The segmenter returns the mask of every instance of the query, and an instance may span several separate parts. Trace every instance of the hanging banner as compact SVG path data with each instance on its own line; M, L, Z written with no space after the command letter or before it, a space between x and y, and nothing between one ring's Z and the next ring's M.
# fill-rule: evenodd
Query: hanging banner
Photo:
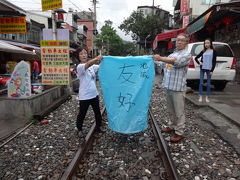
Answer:
M47 85L68 85L69 83L69 42L67 41L46 41L42 40L41 43L41 52L42 72L42 84Z
M183 16L183 19L182 28L188 27L187 26L189 23L189 16Z
M62 8L62 0L42 0L42 11L51 10L55 9Z
M108 115L108 122L109 128L113 131L126 134L139 132L143 131L147 128L148 110L149 105L151 97L155 74L154 67L154 62L151 56L121 57L117 57L105 56L101 63L99 70L99 76L101 87L103 93L104 101Z
M187 15L189 13L188 0L181 0L180 14L183 15Z
M27 97L31 96L31 81L30 77L31 75L30 70L30 66L27 62L23 61L20 61L15 67L10 79L8 83L8 97L26 98Z
M0 33L24 33L28 32L26 30L26 17L24 16L20 17L0 17Z

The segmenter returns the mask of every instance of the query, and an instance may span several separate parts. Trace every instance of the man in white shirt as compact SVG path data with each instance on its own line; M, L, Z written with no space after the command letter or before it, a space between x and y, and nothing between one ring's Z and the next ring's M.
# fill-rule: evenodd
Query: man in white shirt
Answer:
M170 116L170 120L168 124L168 127L163 129L163 132L169 133L174 131L174 135L169 139L173 142L177 142L184 138L183 137L185 126L185 117L184 106L186 86L186 80L188 65L190 61L191 55L187 50L187 46L189 39L188 35L184 34L178 34L176 42L176 50L171 54L167 57L163 57L159 55L154 55L153 58L156 61L160 61L161 64L165 66L164 71L163 87L166 89L167 108Z

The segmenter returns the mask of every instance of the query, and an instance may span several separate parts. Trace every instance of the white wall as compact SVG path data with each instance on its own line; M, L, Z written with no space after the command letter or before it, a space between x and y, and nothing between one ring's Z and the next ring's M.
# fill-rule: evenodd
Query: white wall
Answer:
M29 16L29 18L37 22L45 25L45 28L48 28L48 17L44 16L43 16L29 12L27 12L27 16Z
M143 16L147 16L147 15L152 13L152 8L138 8L138 11L143 11L141 12L145 15Z
M195 17L200 15L208 9L213 5L213 2L217 2L219 1L217 0L207 0L207 2L212 2L212 3L208 4L210 3L203 3L203 0L190 0L189 8L192 8L192 12L193 18L195 15ZM220 0L221 3L226 3L230 1L231 0Z
M73 17L72 13L68 13L70 12L64 14L64 22L65 22L71 26L73 26Z
M173 7L175 7L178 0L173 0Z

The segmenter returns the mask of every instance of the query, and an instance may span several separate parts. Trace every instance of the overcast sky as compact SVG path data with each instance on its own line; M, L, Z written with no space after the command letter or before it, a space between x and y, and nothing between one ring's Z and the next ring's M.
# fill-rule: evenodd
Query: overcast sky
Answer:
M130 16L130 15L133 11L137 9L137 6L151 6L153 2L153 0L98 0L99 2L97 5L97 13L98 29L99 29L104 25L104 21L106 20L110 20L113 22L113 26L117 31L118 35L125 40L131 40L131 36L125 36L125 33L120 30L117 28L123 21L125 19ZM89 11L88 7L89 8L93 9L92 5L91 0L63 0L63 9L67 11L69 7L70 8L74 8L73 9L78 11L82 10ZM7 0L14 4L26 10L41 10L41 0ZM158 6L163 9L169 11L172 15L173 13L173 0L155 0L154 3L155 6Z

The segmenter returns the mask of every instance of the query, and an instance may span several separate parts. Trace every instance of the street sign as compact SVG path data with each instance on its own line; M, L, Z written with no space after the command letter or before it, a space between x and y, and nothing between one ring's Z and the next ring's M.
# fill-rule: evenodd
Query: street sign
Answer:
M183 15L185 15L189 13L188 0L181 0L180 14Z
M42 84L47 85L68 85L69 83L69 41L48 41L42 40L41 43L41 52L42 72Z
M62 8L62 0L42 0L42 11L52 10L55 9Z
M0 33L26 33L26 17L24 16L20 17L0 17Z
M187 26L189 23L189 16L183 16L183 19L182 28L188 27Z

